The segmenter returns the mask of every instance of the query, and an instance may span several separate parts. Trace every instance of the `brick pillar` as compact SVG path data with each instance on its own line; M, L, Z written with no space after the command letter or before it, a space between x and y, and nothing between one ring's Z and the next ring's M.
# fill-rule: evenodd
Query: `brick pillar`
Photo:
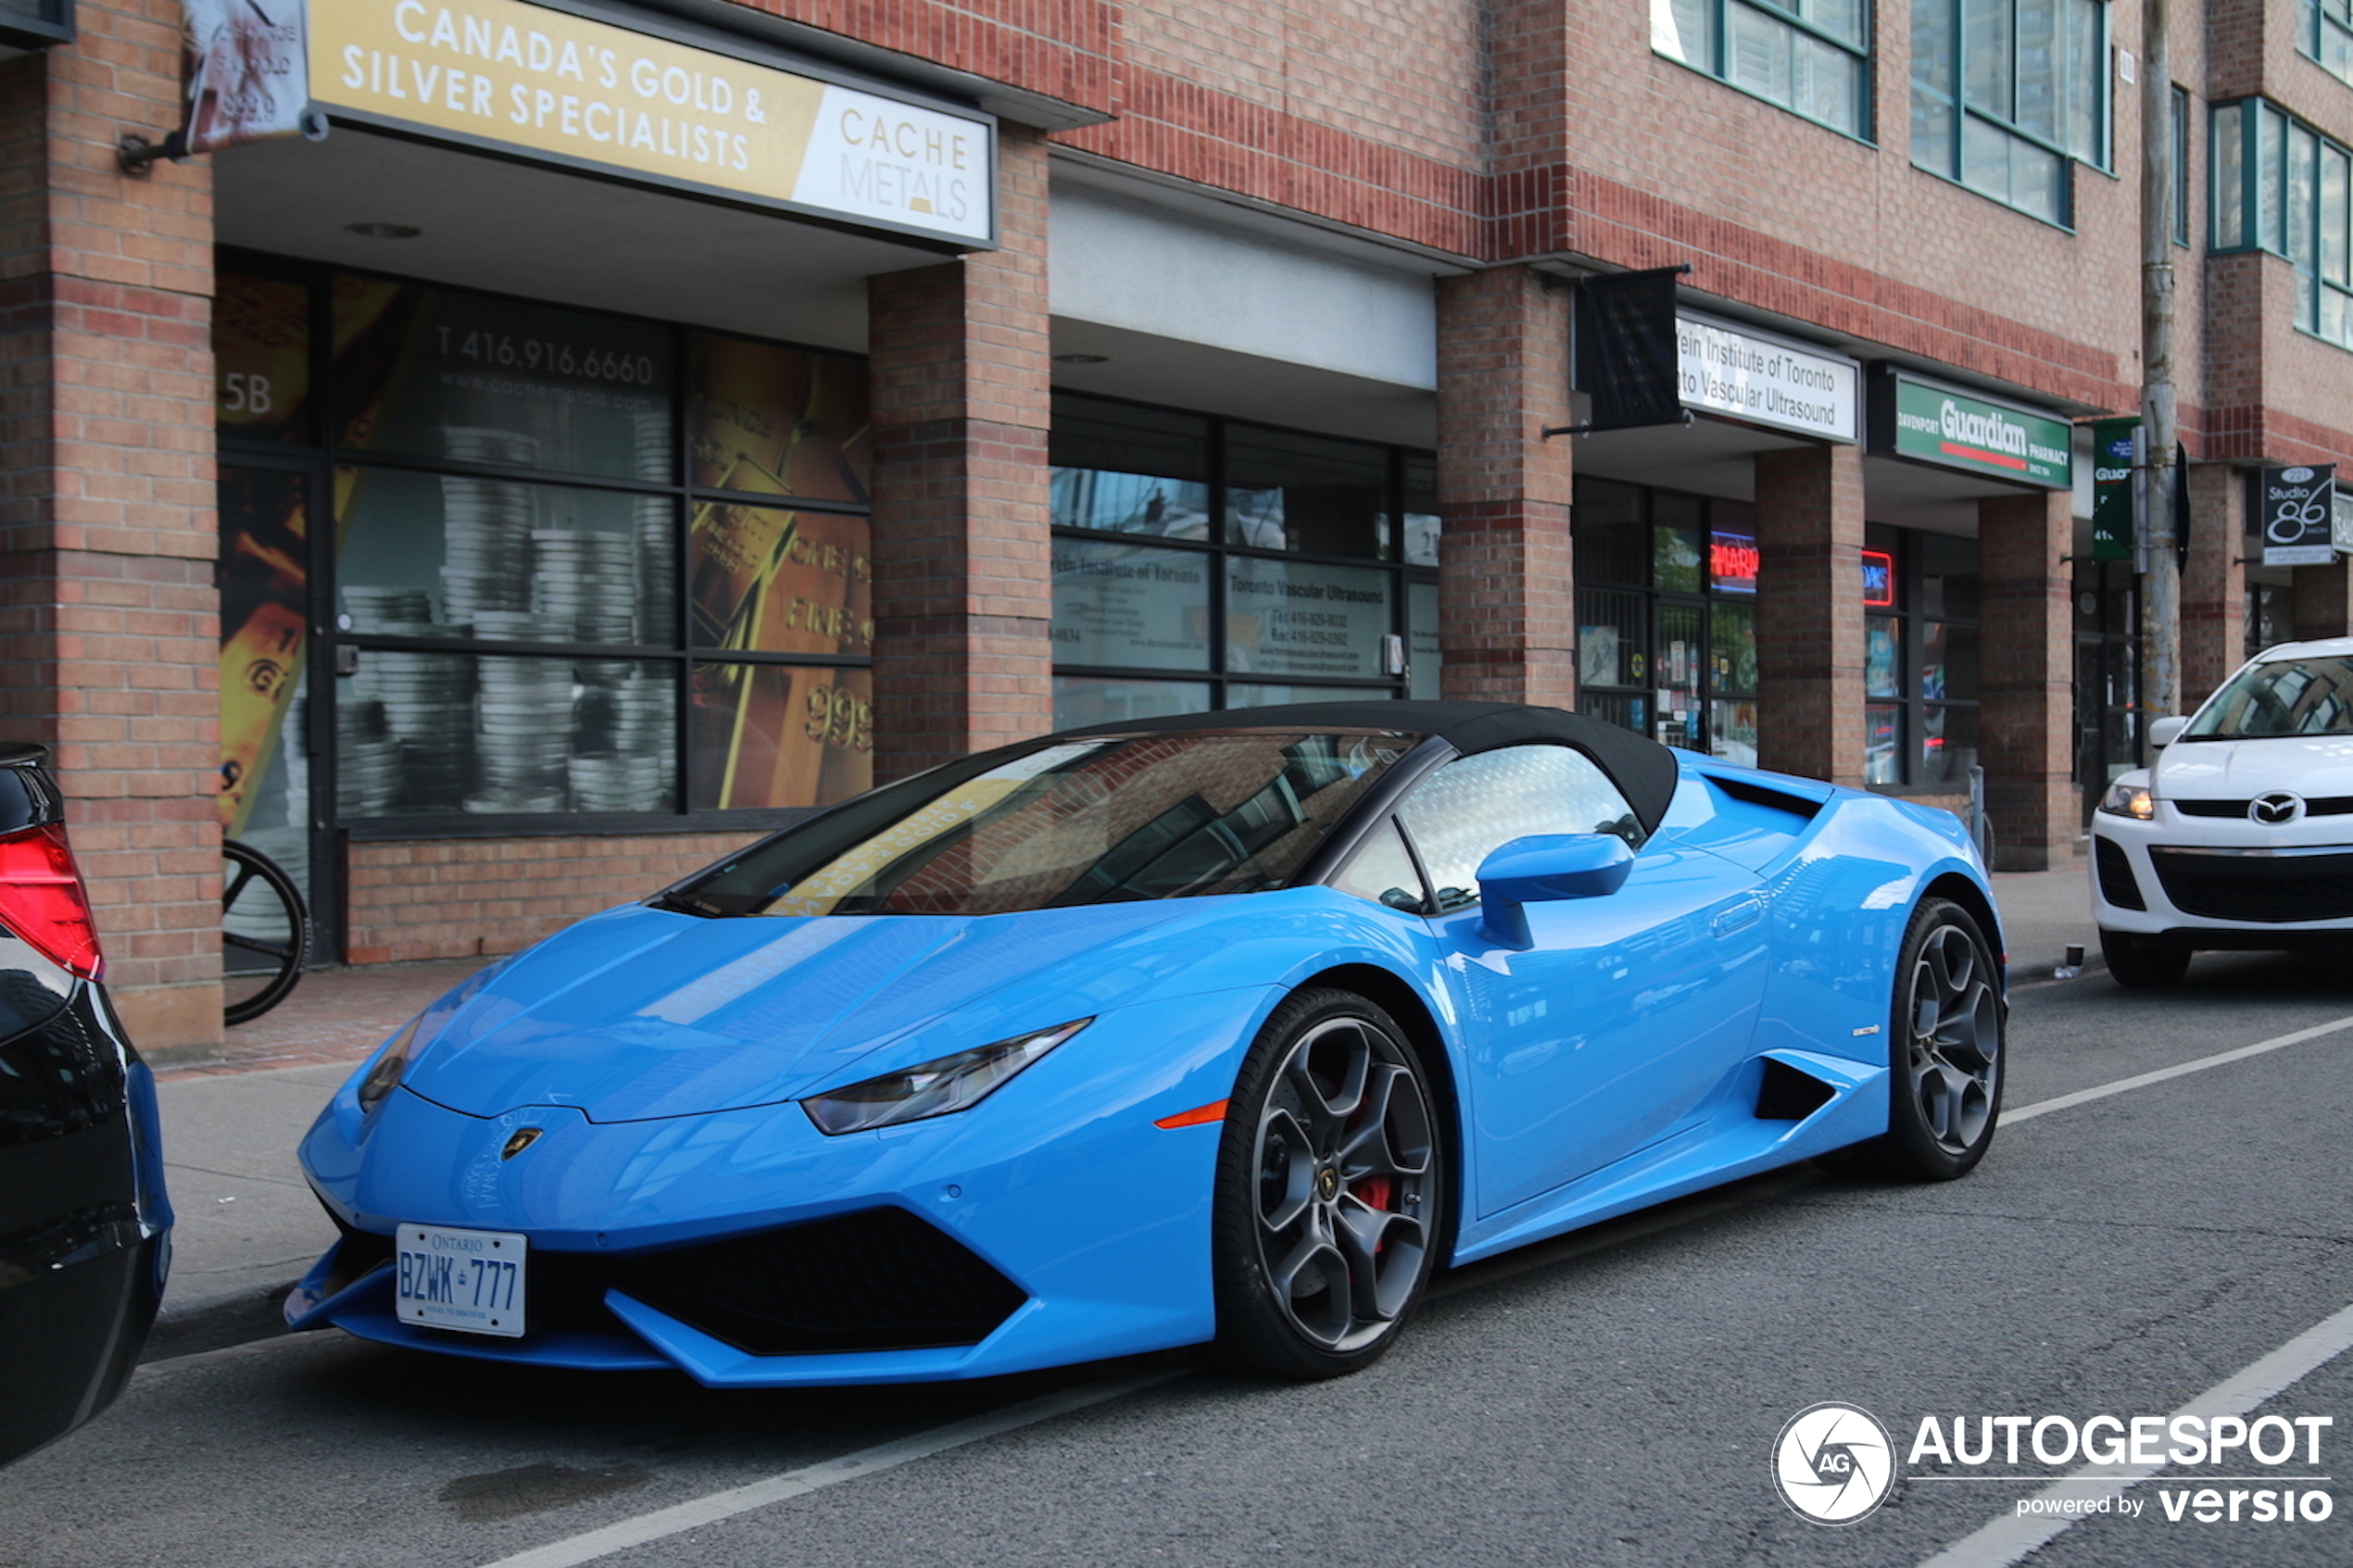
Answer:
M2218 463L2195 465L2188 471L2191 521L2189 561L2181 585L2182 689L2185 709L2213 689L2244 660L2246 624L2245 515L2247 497L2246 471Z
M1986 771L1987 809L1994 828L1996 865L2006 871L2040 871L2070 863L2081 822L2079 785L2072 780L2073 723L2071 577L2061 558L2070 553L2073 528L2070 495L2063 491L1979 500L1980 657L1980 759Z
M113 145L124 130L168 131L179 116L178 7L168 0L82 0L79 43L0 62L0 734L47 745L66 794L71 836L92 894L112 994L135 1042L147 1048L209 1045L220 1039L217 707L218 612L209 309L212 288L210 169L201 159L132 180L118 171Z
M1001 249L869 280L870 359L874 431L873 533L876 783L1051 728L1051 690L1046 147L1041 135L1010 124L1000 127L998 199Z
M1859 786L1863 772L1864 646L1859 555L1864 540L1864 495L1859 447L1826 445L1761 453L1754 458L1758 541L1759 765L1771 770Z
M1542 439L1541 428L1568 424L1568 291L1552 290L1530 270L1516 265L1439 281L1438 492L1441 516L1440 614L1444 696L1574 706L1574 625L1570 541L1571 445L1567 438Z
M2353 575L2348 575L2348 558L2337 557L2324 564L2292 567L2292 612L2294 634L2298 641L2353 635ZM2190 690L2184 686L2184 702L2189 701Z

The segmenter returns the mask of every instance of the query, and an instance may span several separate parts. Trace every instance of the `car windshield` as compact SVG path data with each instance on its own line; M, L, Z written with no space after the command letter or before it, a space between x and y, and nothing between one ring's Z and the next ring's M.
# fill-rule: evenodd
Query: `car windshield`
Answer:
M2182 737L2191 741L2327 735L2353 733L2353 659L2332 657L2285 659L2258 664L2240 671L2200 709Z
M1287 885L1325 835L1386 770L1424 737L1400 733L1227 733L1077 739L943 768L875 792L769 839L672 893L670 900L715 914L799 916L838 914L977 915L1124 901L1246 892Z

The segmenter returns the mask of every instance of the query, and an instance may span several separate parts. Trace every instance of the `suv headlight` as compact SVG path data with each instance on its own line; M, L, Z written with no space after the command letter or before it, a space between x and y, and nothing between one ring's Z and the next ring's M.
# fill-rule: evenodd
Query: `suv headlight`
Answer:
M2104 812L2145 821L2154 820L2154 797L2148 785L2127 784L2120 781L2110 785L2097 808Z
M970 1109L1092 1022L1091 1016L935 1060L807 1098L799 1103L821 1133L835 1135L927 1119Z

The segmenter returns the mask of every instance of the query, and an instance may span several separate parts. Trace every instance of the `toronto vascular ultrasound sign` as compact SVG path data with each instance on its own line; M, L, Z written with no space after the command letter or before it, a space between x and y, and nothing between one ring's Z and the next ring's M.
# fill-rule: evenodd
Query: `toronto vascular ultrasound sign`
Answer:
M314 99L338 115L596 168L654 182L690 185L767 205L794 207L982 245L992 243L993 127L988 120L908 103L516 0L312 0L311 69Z

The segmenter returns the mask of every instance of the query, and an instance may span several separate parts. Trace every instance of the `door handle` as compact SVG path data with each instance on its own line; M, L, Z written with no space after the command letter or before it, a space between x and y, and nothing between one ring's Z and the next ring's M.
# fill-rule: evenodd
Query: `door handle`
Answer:
M1720 938L1735 934L1756 922L1762 916L1763 905L1760 899L1752 895L1716 913L1711 922L1713 935Z

